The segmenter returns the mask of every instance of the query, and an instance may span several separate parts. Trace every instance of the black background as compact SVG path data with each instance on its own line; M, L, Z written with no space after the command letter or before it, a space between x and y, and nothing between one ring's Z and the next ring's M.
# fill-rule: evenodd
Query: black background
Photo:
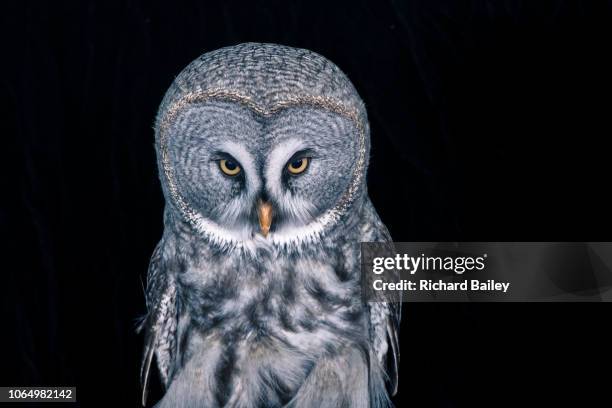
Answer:
M369 177L370 195L396 241L480 240L485 241L611 241L610 154L607 141L611 133L611 3L602 1L328 1L200 2L90 1L4 4L2 15L1 176L0 226L2 231L0 385L76 385L82 406L120 400L124 406L138 406L142 337L135 333L136 320L144 313L143 285L149 258L161 234L163 202L153 153L153 119L162 96L180 69L204 52L245 41L274 42L311 49L329 58L348 74L368 106L373 144ZM428 407L530 405L573 401L580 406L609 405L612 309L609 304L411 304L404 307L399 406Z

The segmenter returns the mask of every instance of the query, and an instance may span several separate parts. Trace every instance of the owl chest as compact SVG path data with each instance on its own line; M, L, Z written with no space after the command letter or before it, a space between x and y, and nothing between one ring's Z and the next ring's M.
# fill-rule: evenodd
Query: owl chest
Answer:
M217 334L237 340L259 340L273 338L302 346L306 340L316 338L323 340L338 337L360 325L363 312L357 272L346 269L332 258L323 256L319 258L274 258L251 262L243 260L203 265L207 275L202 275L195 288L183 288L201 295L187 297L192 300L188 306L192 317L203 331ZM314 347L319 347L325 344L318 344Z

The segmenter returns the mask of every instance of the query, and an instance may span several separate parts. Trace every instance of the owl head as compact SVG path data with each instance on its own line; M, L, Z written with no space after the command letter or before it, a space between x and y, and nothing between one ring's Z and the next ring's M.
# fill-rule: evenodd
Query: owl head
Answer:
M165 198L167 216L188 225L198 234L212 243L226 247L251 247L259 245L298 245L318 240L330 229L343 222L343 218L365 194L365 179L369 150L369 129L364 105L350 81L333 63L311 51L276 45L247 43L206 53L186 67L175 80L164 97L156 120L156 148Z

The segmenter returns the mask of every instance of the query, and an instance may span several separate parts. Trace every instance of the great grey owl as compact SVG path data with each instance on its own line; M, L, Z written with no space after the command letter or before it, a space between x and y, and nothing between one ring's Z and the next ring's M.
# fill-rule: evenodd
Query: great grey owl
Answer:
M200 56L181 72L164 96L156 121L156 150L165 200L164 233L152 256L148 275L145 355L142 370L144 405L152 361L156 360L165 393L157 407L383 407L391 405L389 397L397 389L399 308L396 304L364 302L360 286L360 241L391 241L368 196L365 179L370 146L368 121L363 103L350 81L334 64L314 52L278 45L249 43L220 49Z

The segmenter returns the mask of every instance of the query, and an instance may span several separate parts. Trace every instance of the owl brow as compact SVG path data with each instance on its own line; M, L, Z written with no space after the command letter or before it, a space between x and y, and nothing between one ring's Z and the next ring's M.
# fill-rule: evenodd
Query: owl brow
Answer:
M240 165L240 161L230 154L224 151L217 150L217 151L212 152L210 161L229 160L233 161L239 165Z
M288 158L287 164L293 162L291 161L297 160L303 158L311 158L316 157L316 155L313 149L307 148L306 149L302 149L293 154L289 159Z

